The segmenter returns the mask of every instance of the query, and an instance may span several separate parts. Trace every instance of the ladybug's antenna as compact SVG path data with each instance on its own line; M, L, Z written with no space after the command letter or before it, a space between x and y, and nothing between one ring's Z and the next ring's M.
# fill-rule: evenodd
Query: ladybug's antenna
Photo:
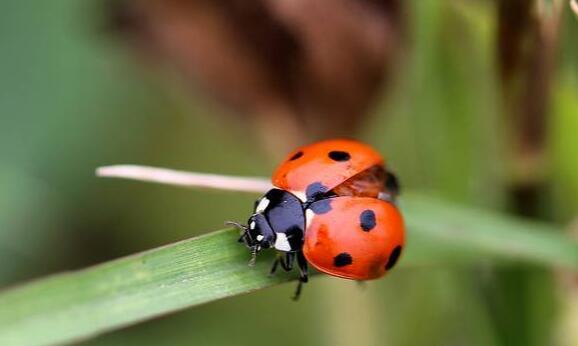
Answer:
M232 226L236 228L240 231L240 236L238 240L239 243L244 243L248 246L250 246L248 240L247 242L247 238L248 236L250 240L250 236L248 232L248 227L237 222L233 221L226 221L224 226Z
M248 227L237 222L233 221L226 221L225 224L225 226L233 226L235 227L242 232L242 234L246 232L248 228Z

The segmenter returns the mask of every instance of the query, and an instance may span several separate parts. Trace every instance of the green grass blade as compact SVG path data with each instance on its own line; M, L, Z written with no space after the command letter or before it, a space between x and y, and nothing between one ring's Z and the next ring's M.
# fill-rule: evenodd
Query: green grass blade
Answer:
M408 242L410 246L410 260L411 264L427 263L444 258L462 260L469 259L475 261L487 260L496 261L525 262L545 266L578 270L578 242L572 238L560 227L545 223L510 216L505 214L478 209L469 208L432 198L408 194L402 204L410 236Z
M296 276L282 274L273 278L267 276L270 256L261 256L255 268L247 267L248 251L237 242L238 232L231 230L223 230L82 270L53 276L10 289L0 294L0 345L46 345L72 342L171 312L223 298L253 291L291 280ZM557 266L578 269L578 244L558 228L489 212L468 209L437 200L408 194L402 204L409 229L408 250L402 261L403 266L431 264L441 259L464 261L485 259L523 261L549 266Z
M85 338L160 315L234 295L246 293L290 280L294 277L281 274L271 279L267 275L270 263L266 255L252 268L248 267L249 254L241 244L237 243L238 231L224 230L201 236L78 271L48 277L7 291L0 295L0 345L43 345L63 343Z

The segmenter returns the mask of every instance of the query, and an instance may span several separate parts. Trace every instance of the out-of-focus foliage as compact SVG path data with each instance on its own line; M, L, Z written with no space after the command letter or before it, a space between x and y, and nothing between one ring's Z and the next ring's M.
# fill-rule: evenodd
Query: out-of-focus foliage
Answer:
M278 1L258 0L250 2L235 0L216 2L201 0L110 0L110 30L136 51L138 56L148 61L150 67L167 66L177 72L185 86L196 84L205 87L218 100L234 108L237 116L253 123L252 130L256 136L263 137L269 149L287 151L304 141L332 136L351 136L367 117L368 112L385 84L389 84L394 74L397 58L404 45L405 2L398 0L318 0L314 2L303 0Z
M226 219L244 220L252 205L252 197L220 192L202 192L120 181L98 181L92 176L95 166L114 163L136 163L228 174L266 175L275 165L252 123L224 116L228 112L203 94L185 89L178 77L134 58L134 50L102 28L108 19L100 2L63 0L45 2L7 0L0 15L0 286L9 286L40 275L81 267L219 228ZM563 323L576 326L576 313L568 310L570 294L560 297L551 271L524 266L487 264L482 257L477 265L434 265L400 270L360 290L354 283L326 277L313 279L299 305L287 299L294 287L284 286L210 304L101 337L85 344L100 345L190 345L254 345L274 343L278 345L424 345L545 345L555 339L572 345L571 335L559 330ZM404 188L424 190L457 202L511 212L519 212L511 183L519 176L512 167L516 129L507 111L512 100L504 98L498 65L498 0L417 0L405 2L406 52L378 108L361 122L360 136L386 153L391 167L400 175ZM527 171L544 170L532 182L534 216L566 224L577 216L578 204L578 72L578 22L575 15L564 6L545 112L543 157ZM540 17L559 1L535 1L546 6Z

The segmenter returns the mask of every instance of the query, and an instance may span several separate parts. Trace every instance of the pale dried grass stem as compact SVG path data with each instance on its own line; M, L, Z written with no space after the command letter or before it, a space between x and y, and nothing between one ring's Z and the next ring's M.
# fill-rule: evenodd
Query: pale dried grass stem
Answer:
M205 188L223 190L261 194L272 188L271 184L267 179L259 177L244 177L202 173L181 171L163 168L135 165L115 165L96 168L96 174L98 177L119 178L164 184L192 188Z

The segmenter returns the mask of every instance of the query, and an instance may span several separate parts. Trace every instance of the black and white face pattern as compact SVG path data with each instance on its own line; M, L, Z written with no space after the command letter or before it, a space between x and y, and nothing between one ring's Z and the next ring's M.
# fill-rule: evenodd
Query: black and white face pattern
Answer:
M251 238L259 248L267 248L272 247L280 251L287 252L292 252L301 251L304 239L305 219L303 207L301 201L294 195L286 191L278 189L272 189L255 203L255 210L248 222L248 232Z

